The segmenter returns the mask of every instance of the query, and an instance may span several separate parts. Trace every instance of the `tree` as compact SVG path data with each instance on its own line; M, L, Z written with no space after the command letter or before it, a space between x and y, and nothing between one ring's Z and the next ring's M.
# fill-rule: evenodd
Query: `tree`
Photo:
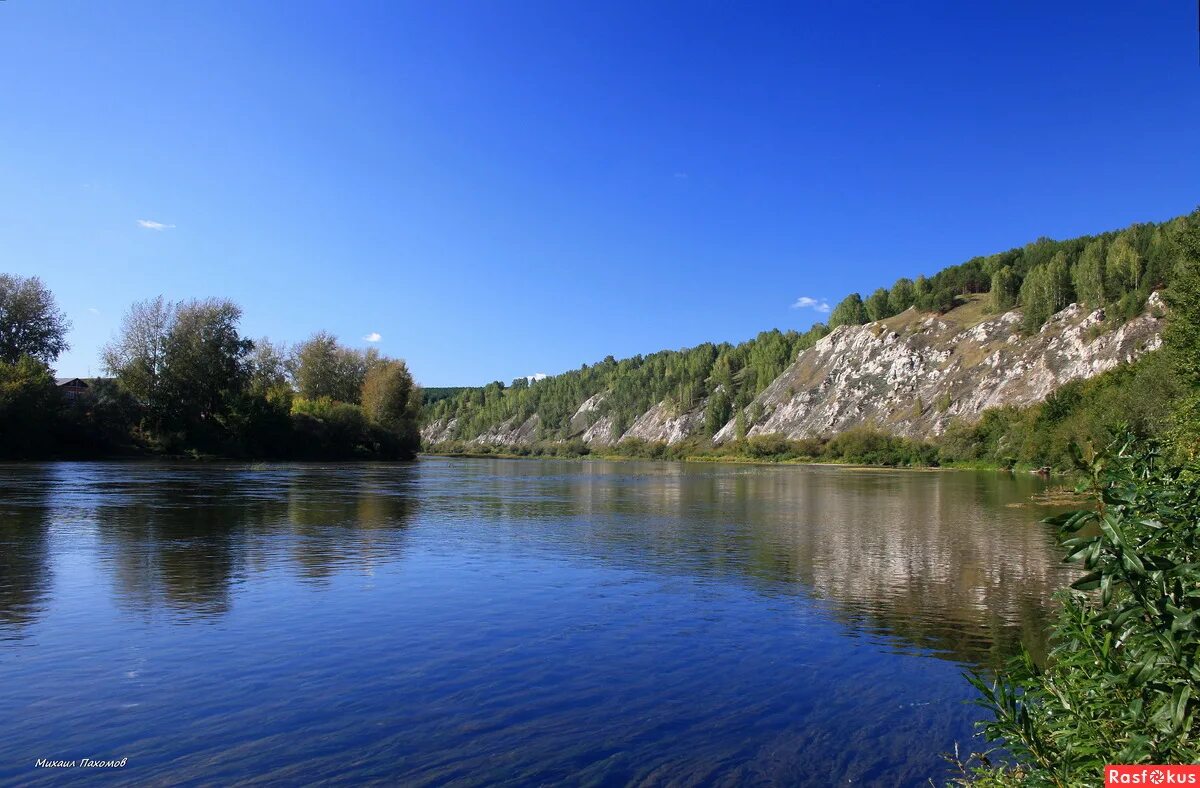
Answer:
M103 363L107 372L116 377L123 388L158 421L164 410L162 379L165 368L167 339L174 320L175 306L159 297L134 303L125 315L117 338L104 347L102 353Z
M166 339L162 383L165 407L174 426L193 428L224 416L232 403L247 387L250 369L246 359L253 349L253 342L239 336L238 327L242 312L240 307L231 301L223 299L191 300L176 306L172 323Z
M916 294L914 282L907 278L900 278L893 285L889 293L889 304L894 313L898 314L911 307L915 302Z
M1094 308L1103 307L1108 301L1105 273L1106 263L1106 248L1103 240L1096 239L1089 242L1082 251L1073 271L1073 281L1076 294L1080 301Z
M860 294L852 293L840 302L831 313L829 323L830 328L836 328L842 325L860 325L867 322L867 313Z
M1053 306L1053 311L1058 312L1071 304L1075 296L1071 275L1070 264L1064 251L1059 251L1052 258L1047 267L1046 285L1049 289L1048 296Z
M285 347L274 343L267 336L254 341L254 349L247 359L250 392L260 396L267 396L273 393L291 392L287 367L288 355Z
M1142 258L1123 232L1108 249L1106 264L1106 279L1121 286L1122 293L1135 290L1139 287L1143 266Z
M891 316L896 313L891 309L888 290L884 288L878 288L866 301L864 305L865 307L867 316L870 321L878 321Z
M377 361L366 373L361 395L363 413L369 421L385 429L397 440L402 454L413 455L419 446L419 421L421 402L421 394L404 362L390 359Z
M940 287L920 298L917 303L918 307L926 311L936 312L943 314L953 309L956 304L956 298L955 291L948 287Z
M24 278L0 273L0 362L15 364L23 356L28 356L50 366L68 346L65 336L70 325L64 314L57 306L52 294L37 277Z
M1004 266L993 274L990 288L992 308L996 311L1001 312L1011 309L1016 305L1020 287L1020 281L1016 274L1010 266Z
M710 396L705 415L705 430L708 435L714 435L727 423L732 415L732 404L724 387L720 387Z
M1028 331L1037 331L1054 312L1050 289L1047 283L1048 275L1048 269L1043 266L1029 270L1021 286L1019 298L1023 313L1023 326Z
M1169 309L1164 337L1164 344L1177 374L1190 389L1177 405L1175 415L1175 433L1176 443L1184 454L1193 458L1200 456L1200 227L1194 227L1177 238L1179 256L1171 286L1166 293Z
M291 372L300 395L309 400L314 400L327 397L335 401L356 404L360 401L361 392L368 366L368 357L352 349L341 346L333 335L326 332L318 332L309 339L297 346L290 361Z
M50 432L56 417L56 409L61 404L58 391L47 367L42 361L26 354L13 363L0 361L0 455L27 456L42 454L52 447Z

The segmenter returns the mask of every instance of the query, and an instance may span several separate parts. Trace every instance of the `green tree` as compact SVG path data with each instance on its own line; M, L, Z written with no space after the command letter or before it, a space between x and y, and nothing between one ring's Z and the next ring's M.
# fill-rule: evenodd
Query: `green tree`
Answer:
M120 384L147 412L155 422L160 422L167 405L162 383L165 368L167 339L175 317L175 306L159 297L134 303L124 317L117 337L102 350L102 358L106 371L117 378Z
M289 365L299 394L306 399L313 400L328 398L334 401L356 404L360 401L361 391L370 359L357 351L341 346L333 335L326 332L318 332L295 348Z
M1057 312L1067 307L1073 302L1075 295L1071 274L1070 264L1065 252L1059 251L1051 259L1047 267L1046 285L1049 289L1048 297L1053 306L1053 311Z
M385 429L396 438L401 454L412 456L419 447L419 421L422 396L404 361L386 359L372 365L365 375L362 392L362 410L368 421Z
M893 285L889 293L889 304L894 314L898 314L903 311L914 305L916 297L915 285L911 279L905 278L900 278Z
M889 294L888 290L884 288L877 288L864 304L868 321L876 321L884 319L891 316L896 313L890 308Z
M1166 293L1169 308L1164 336L1164 343L1175 370L1189 390L1177 403L1175 418L1175 440L1182 452L1190 458L1200 457L1200 227L1193 227L1177 239L1179 257L1171 286Z
M1016 305L1020 288L1020 281L1016 274L1010 266L1003 266L992 275L990 290L992 309L998 312L1010 310Z
M732 404L726 391L723 387L717 389L709 398L705 414L705 430L707 435L714 435L728 422L732 415Z
M215 429L248 384L250 369L247 359L253 348L253 342L239 336L238 325L242 312L239 306L226 299L191 300L175 306L172 323L166 337L163 371L161 381L165 404L171 426L191 430L202 428L209 432Z
M1117 237L1108 250L1106 265L1106 280L1119 284L1122 293L1137 290L1140 284L1144 262L1141 256L1133 246L1124 233Z
M844 325L860 325L867 322L867 313L860 294L852 293L842 300L833 310L830 316L829 325L831 329Z
M1095 239L1085 245L1073 270L1074 287L1080 301L1094 308L1103 307L1108 301L1105 272L1107 252L1103 239Z
M0 455L20 457L44 454L53 449L51 432L57 417L57 411L61 403L58 390L47 366L40 360L25 354L14 363L0 361Z
M288 354L285 347L275 343L265 336L254 342L254 347L247 360L250 392L260 396L266 396L271 393L290 392L291 388L288 373Z
M50 365L69 347L65 337L70 325L64 314L57 306L52 294L37 277L24 278L0 273L0 362L15 364L25 355Z

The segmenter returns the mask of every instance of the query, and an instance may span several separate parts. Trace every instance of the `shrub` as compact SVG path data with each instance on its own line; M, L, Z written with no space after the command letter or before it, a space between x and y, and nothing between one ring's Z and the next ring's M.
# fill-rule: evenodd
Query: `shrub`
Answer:
M979 702L995 716L981 727L988 738L1015 756L1017 764L995 768L978 768L959 782L986 781L995 784L1073 785L1098 782L1105 763L1144 764L1200 762L1200 599L1200 491L1193 474L1165 464L1154 447L1125 434L1101 457L1084 465L1095 506L1047 520L1059 526L1071 560L1088 571L1060 596L1062 609L1052 634L1055 645L1044 669L1024 653L992 682L970 677L981 694Z

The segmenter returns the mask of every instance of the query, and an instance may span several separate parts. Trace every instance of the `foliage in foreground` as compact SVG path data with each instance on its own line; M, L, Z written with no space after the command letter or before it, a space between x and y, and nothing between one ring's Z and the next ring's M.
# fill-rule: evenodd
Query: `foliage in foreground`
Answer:
M1015 757L1017 766L978 767L960 783L1065 786L1100 782L1104 764L1194 763L1200 760L1200 630L1200 490L1195 473L1166 463L1154 447L1127 436L1089 464L1085 486L1095 496L1095 507L1049 519L1061 529L1071 560L1088 571L1061 596L1062 610L1053 632L1054 645L1047 666L1039 667L1027 654L1014 660L994 682L971 677L981 694L979 702L995 716L982 726L986 737Z

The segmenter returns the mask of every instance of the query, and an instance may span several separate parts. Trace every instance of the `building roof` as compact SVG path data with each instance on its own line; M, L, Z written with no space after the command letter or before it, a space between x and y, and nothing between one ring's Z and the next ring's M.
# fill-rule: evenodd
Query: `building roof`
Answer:
M88 387L87 382L77 377L73 378L58 377L60 378L55 378L55 384L60 387L74 383L84 387Z

